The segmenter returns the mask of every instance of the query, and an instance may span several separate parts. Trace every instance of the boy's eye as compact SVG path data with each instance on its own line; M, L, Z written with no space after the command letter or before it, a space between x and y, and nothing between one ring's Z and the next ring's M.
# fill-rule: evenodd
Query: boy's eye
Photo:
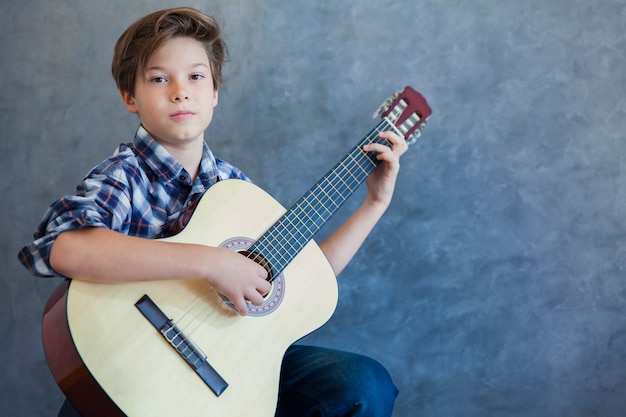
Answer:
M154 77L150 79L151 82L158 83L162 83L166 81L167 80L163 77Z
M204 78L205 77L201 74L192 74L190 78L193 80L200 80Z

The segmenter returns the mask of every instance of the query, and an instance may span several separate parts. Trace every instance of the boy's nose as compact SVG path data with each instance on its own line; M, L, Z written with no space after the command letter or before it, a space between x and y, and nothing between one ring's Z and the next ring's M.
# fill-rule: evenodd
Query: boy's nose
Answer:
M178 102L186 101L189 100L189 97L187 93L182 91L178 91L180 92L175 92L172 96L173 101Z
M177 102L189 100L189 96L188 92L184 86L180 83L175 83L172 85L171 96L173 101Z

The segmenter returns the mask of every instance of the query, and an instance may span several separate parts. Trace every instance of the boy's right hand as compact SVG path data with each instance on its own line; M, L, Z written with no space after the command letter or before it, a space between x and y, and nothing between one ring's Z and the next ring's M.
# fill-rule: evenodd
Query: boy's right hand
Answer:
M268 273L264 267L239 253L223 248L211 248L218 251L217 256L211 257L213 261L212 265L208 266L210 272L208 279L211 284L218 292L231 301L238 312L242 316L247 315L248 311L247 300L254 305L261 305L264 301L264 296L271 291L271 283L267 281ZM216 259L218 264L215 264Z

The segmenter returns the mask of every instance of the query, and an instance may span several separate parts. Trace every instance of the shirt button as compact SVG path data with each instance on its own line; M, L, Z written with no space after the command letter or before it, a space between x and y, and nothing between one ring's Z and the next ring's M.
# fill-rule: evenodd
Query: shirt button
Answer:
M184 182L188 181L187 180L187 179L186 175L180 175L179 179Z

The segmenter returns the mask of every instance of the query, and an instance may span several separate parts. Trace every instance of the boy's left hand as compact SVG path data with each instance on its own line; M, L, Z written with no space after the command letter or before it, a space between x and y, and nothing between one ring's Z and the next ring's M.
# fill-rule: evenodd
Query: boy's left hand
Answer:
M365 181L368 187L368 197L372 203L381 203L388 205L391 200L400 166L400 156L405 153L408 148L407 142L399 135L393 131L379 132L379 137L386 139L392 146L388 146L381 144L373 143L365 145L363 149L368 152L378 152L377 159L382 162Z

